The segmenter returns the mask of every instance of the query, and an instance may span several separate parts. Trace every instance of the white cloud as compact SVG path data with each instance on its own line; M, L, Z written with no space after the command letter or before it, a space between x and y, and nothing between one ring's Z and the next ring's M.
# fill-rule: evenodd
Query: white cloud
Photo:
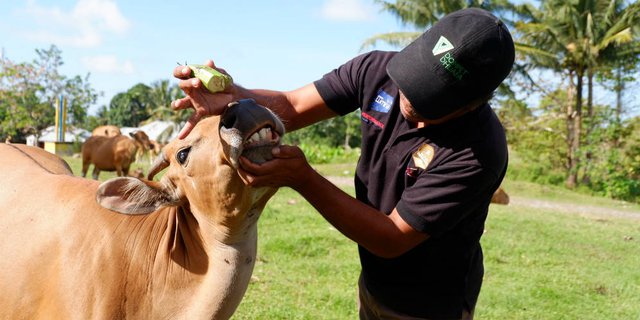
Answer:
M373 11L372 7L365 4L360 0L326 0L323 5L321 11L322 16L330 20L347 21L367 21L372 19L373 15Z
M128 60L124 61L118 61L117 57L110 55L99 55L101 56L83 57L82 59L82 63L89 71L97 73L124 74L130 75L134 73L134 67L132 62Z
M123 16L114 0L78 0L73 8L68 11L55 7L47 7L39 4L34 0L28 0L23 12L32 20L29 24L36 30L26 30L27 34L36 40L46 42L79 47L94 47L101 44L105 33L125 34L132 24Z

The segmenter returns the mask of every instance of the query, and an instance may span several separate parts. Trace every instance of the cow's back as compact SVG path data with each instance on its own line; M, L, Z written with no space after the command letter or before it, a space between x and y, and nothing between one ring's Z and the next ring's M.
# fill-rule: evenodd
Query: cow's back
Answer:
M92 131L92 135L95 136L114 136L121 135L121 131L117 126L111 125L103 125L97 127Z
M106 290L124 290L116 284L121 275L118 270L125 267L118 259L124 256L123 246L113 244L113 229L123 221L124 217L105 210L96 204L94 195L99 182L75 177L59 169L61 164L56 164L56 159L34 149L22 149L0 145L0 168L5 176L0 181L0 233L2 237L0 244L0 291L0 319L49 319L112 318L119 307L108 308L103 306L116 303L118 294L106 294ZM98 314L79 306L81 300L84 307L91 306L108 313ZM109 257L115 266L100 266L97 261L108 261ZM106 297L106 301L91 301L98 297ZM93 260L95 265L86 263Z
M116 169L116 163L120 164L124 167L126 167L135 160L136 145L131 139L123 135L113 137L99 136L92 136L86 140L82 147L82 155L83 163L93 163L99 170L112 171Z
M37 147L28 146L23 144L11 144L5 146L13 148L24 155L22 158L19 154L14 154L11 159L17 164L24 163L28 164L29 161L33 161L35 165L39 166L52 173L59 174L73 175L71 168L66 161L56 155Z

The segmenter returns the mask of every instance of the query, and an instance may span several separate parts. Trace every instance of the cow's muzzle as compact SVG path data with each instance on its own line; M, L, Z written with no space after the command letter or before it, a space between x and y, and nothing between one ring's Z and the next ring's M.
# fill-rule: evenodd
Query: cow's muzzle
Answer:
M281 143L281 137L285 131L284 125L278 117L269 109L256 103L254 99L243 99L238 101L230 103L221 117L220 124L220 136L223 142L229 146L229 159L233 167L238 167L238 157L243 156L255 163L262 163L272 159L271 149Z

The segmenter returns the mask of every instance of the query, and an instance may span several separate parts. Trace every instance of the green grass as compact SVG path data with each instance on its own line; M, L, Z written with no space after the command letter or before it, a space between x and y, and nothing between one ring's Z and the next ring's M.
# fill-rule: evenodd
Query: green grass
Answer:
M82 162L81 158L68 156L69 157L63 157L64 159L70 166L75 176L81 176L82 170ZM130 174L134 172L135 169L141 168L144 170L145 176L150 166L148 158L143 159L138 161L131 165L130 170ZM99 180L104 181L108 179L116 177L116 173L107 171L101 171L99 175ZM91 165L87 172L86 177L91 179L92 177L93 165Z
M485 255L485 280L476 313L479 319L640 319L640 220L589 218L547 210L513 206L492 206L485 233L482 239Z
M259 241L258 258L254 273L254 278L243 301L234 317L236 319L356 319L356 283L359 272L359 264L356 245L347 239L322 219L304 199L290 189L284 188L277 193L263 213L259 227Z
M537 208L513 203L507 206L492 205L482 241L485 257L485 280L476 310L476 319L640 319L640 219L622 218L614 216L588 216L551 209ZM334 229L298 194L287 188L282 188L268 204L259 222L259 240L258 257L252 281L234 319L357 319L356 283L359 272L359 263L356 246ZM504 185L511 198L518 198L596 206L611 209L640 213L640 206L576 193L560 188L507 180ZM341 176L352 176L353 165L324 165L315 167L323 174ZM68 159L77 175L79 171L79 159ZM103 173L100 180L108 178L113 173ZM353 188L346 188L347 192L353 193Z
M492 205L482 242L485 254L485 281L476 311L476 319L640 319L640 220L618 219L590 219L575 215L525 207ZM259 234L259 260L254 273L258 278L251 285L234 319L356 319L356 283L359 267L355 246L332 228L299 196L288 189L281 189L269 204L261 219Z

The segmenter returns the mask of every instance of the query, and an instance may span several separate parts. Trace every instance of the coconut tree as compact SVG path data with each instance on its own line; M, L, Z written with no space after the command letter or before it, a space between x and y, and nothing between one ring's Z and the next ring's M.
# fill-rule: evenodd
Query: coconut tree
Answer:
M150 120L162 120L171 121L177 123L184 121L190 114L182 112L177 113L170 108L171 101L175 100L184 96L182 92L177 85L171 85L169 80L160 80L155 82L151 85L149 93L150 97L149 98L151 103L147 107L147 112L150 116Z
M626 56L637 54L630 51L634 38L631 31L639 16L637 3L625 6L623 1L611 0L581 0L567 1L554 0L540 2L539 9L529 4L521 5L518 11L524 19L514 25L521 36L516 48L525 56L528 63L539 69L547 69L559 73L565 73L569 82L568 88L572 102L566 107L567 123L567 136L569 149L567 163L568 174L566 183L568 187L575 187L578 182L578 173L581 162L581 143L584 135L583 128L583 93L584 81L587 80L587 117L592 116L593 86L593 78L596 71L606 66L611 66L613 62Z
M394 2L381 0L373 0L382 7L381 11L387 11L400 20L402 24L412 26L417 31L392 32L375 35L365 40L361 48L363 50L374 46L379 42L401 48L407 45L419 36L428 27L437 21L443 16L449 13L462 9L470 7L480 7L492 11L500 11L506 9L509 5L508 1L463 0L445 1L409 0L398 0Z

